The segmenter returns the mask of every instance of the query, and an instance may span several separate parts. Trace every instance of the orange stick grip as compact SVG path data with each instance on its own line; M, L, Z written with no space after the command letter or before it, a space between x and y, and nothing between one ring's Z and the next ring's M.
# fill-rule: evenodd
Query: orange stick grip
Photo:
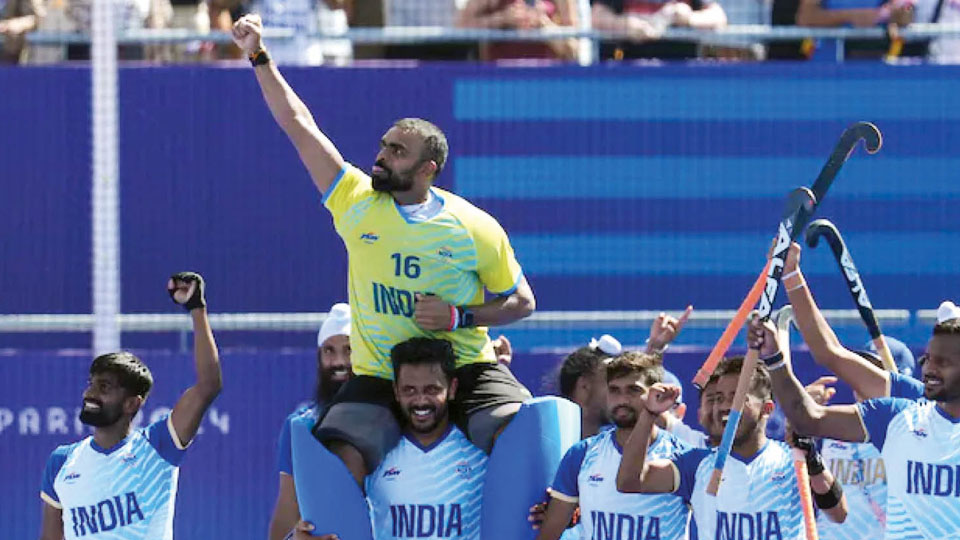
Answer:
M770 263L768 261L730 322L715 345L708 357L697 373L692 383L701 389L705 385L744 324L749 314L758 303L765 284Z

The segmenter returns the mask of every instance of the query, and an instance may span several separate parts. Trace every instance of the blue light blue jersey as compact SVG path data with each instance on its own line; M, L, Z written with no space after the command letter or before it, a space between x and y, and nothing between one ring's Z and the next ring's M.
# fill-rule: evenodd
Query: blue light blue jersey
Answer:
M148 427L134 431L112 448L106 449L99 447L90 436L76 443L60 446L49 457L42 478L40 496L47 504L62 510L64 540L172 540L174 511L179 468L185 449L176 436L170 417L166 416Z
M821 455L826 466L842 486L847 503L848 512L844 523L834 523L822 512L818 515L817 526L821 540L878 540L883 538L886 518L887 478L883 460L878 450L872 444L843 442L825 438L822 442Z
M672 494L630 494L617 491L616 478L622 455L622 449L615 439L616 429L609 429L580 442L567 451L558 469L551 491L551 496L560 500L579 503L581 510L580 532L583 540L677 540L685 538L689 509L682 499ZM646 452L649 459L671 459L688 449L687 445L665 430L657 429L656 437Z
M691 502L699 539L707 540L805 540L802 508L790 448L783 442L768 440L756 455L746 458L732 452L726 462L723 479L717 496L709 496L705 491L714 467L717 453L715 449L692 449L676 457L673 461L678 473L679 481L676 493L682 498Z
M916 400L923 399L924 395L924 386L922 382L912 377L896 373L889 373L889 388L888 397Z
M308 422L311 427L315 425L319 417L320 406L314 403L300 408L288 416L283 423L277 446L277 469L279 473L290 475L292 476L292 459L291 424L296 421L301 421Z
M423 447L413 438L407 435L385 456L377 470L366 478L366 493L370 504L375 540L382 540L407 538L480 540L480 519L483 484L486 472L487 455L469 441L457 427L451 425L447 433L429 447Z
M887 475L887 528L885 536L888 540L960 539L960 419L951 418L932 401L914 401L897 398L881 398L860 403L858 407L870 442L879 449L884 461Z

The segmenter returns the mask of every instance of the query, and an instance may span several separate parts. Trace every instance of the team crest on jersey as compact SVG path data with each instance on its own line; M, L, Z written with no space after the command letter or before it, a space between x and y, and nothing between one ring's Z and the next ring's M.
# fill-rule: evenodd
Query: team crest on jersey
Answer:
M374 232L368 232L360 235L360 240L367 244L372 244L376 242L380 237Z
M927 431L922 427L918 427L910 432L917 437L920 438L926 438L928 435Z
M828 446L829 448L842 450L847 449L847 444L842 442L836 441L832 441Z
M394 480L399 477L400 473L401 472L399 468L394 466L389 468L383 473L382 477L388 480Z
M131 452L126 453L121 455L120 458L122 462L126 465L133 465L136 460L137 456Z
M72 484L73 483L80 478L80 474L76 472L71 472L64 477L64 482L68 484Z
M461 478L468 479L471 477L472 472L472 468L470 464L466 461L461 461L456 464L455 469L457 473Z
M594 474L589 475L588 480L592 485L596 485L603 482L604 478L602 474L598 473L594 473Z
M453 253L451 248L444 246L442 246L437 252L439 256L446 258L452 259L453 257Z

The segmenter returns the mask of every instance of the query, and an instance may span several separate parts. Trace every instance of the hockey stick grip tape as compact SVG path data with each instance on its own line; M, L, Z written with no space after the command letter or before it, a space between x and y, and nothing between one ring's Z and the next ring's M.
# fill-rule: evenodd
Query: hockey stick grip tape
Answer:
M818 540L818 532L816 524L816 518L813 503L809 476L804 454L802 450L794 448L792 451L794 468L802 507L804 525L807 540Z
M749 314L759 302L760 296L766 283L767 273L769 269L770 262L768 261L735 314L717 342L706 360L693 379L693 384L702 389L705 385L743 326Z

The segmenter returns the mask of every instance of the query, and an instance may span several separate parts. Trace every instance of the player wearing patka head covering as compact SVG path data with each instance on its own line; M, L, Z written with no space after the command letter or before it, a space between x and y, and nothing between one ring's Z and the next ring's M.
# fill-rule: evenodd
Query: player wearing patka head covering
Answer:
M291 426L292 422L306 422L313 428L323 407L352 375L350 359L350 306L345 303L337 303L331 307L318 332L317 339L317 379L313 400L305 406L299 408L287 417L283 424L278 442L277 459L277 467L279 474L279 490L270 524L269 540L282 540L295 525L300 517L293 476Z
M44 502L41 540L171 540L180 461L198 430L202 417L221 389L221 374L217 350L207 316L203 279L199 274L184 272L173 275L167 284L172 299L189 311L193 321L196 383L184 392L170 413L145 428L135 429L130 425L142 407L152 387L153 378L145 363L129 352L117 352L98 356L91 364L88 385L84 392L80 421L94 428L94 434L76 443L60 446L50 455L42 476L40 496Z

